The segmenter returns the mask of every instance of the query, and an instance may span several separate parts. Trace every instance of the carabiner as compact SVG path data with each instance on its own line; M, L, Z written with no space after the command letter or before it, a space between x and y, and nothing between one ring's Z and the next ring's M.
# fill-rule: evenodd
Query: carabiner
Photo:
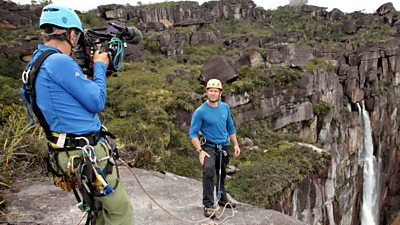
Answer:
M89 140L85 137L75 137L76 140L80 140L81 139L85 140L86 144L84 147L86 146L90 146L90 144Z
M67 165L68 174L71 176L75 171L73 170L76 170L75 165L75 160L76 158L80 158L80 156L76 155L72 155L74 156L70 156Z
M207 138L201 137L199 141L200 143L200 145L202 145L206 144L207 140L205 139Z
M24 84L27 84L28 82L29 76L31 69L31 68L30 66L28 70L24 70L21 76L22 76L22 80Z

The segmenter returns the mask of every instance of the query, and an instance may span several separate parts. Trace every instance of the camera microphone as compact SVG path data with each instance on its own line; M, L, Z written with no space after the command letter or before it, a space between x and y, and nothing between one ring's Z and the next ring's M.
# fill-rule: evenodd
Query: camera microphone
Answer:
M140 30L135 27L127 27L124 32L124 36L126 41L127 42L131 44L136 44L140 43L140 42L142 38L142 34Z

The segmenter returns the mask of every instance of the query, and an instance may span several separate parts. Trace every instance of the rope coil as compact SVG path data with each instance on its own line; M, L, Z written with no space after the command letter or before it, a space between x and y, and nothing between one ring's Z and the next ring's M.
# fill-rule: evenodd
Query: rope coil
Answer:
M112 61L112 64L116 70L119 70L121 67L123 62L124 54L124 42L120 39L116 37L113 37L108 43L113 50L115 51L115 55Z

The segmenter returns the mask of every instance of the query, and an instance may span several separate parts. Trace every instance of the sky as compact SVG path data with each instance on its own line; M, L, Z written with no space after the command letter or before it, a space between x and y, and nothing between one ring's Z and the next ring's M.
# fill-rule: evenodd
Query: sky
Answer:
M356 11L361 11L365 13L373 13L383 4L388 2L392 2L397 11L400 11L400 0L308 0L308 5L314 5L323 7L327 7L328 12L334 8L337 8L346 13L350 13ZM52 0L53 3L60 5L67 6L75 10L84 11L97 8L97 5L116 4L126 4L128 3L133 6L137 6L137 2L141 2L143 4L149 4L153 3L166 2L166 0L99 0ZM265 9L276 9L277 7L289 4L289 0L253 0L256 5L264 8ZM22 4L31 4L31 0L11 0L15 2ZM206 0L191 0L196 1L200 4L206 2ZM40 3L40 0L36 1ZM178 1L180 0L173 0Z

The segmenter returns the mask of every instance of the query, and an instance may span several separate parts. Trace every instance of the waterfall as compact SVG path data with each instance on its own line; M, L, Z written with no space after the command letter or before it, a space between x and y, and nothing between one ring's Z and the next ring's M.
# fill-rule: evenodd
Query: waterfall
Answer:
M379 197L380 193L379 182L379 171L378 162L374 155L371 124L368 112L364 108L364 104L362 108L358 105L359 110L363 128L363 141L362 148L360 154L360 163L363 170L363 193L362 197L361 218L361 225L379 225Z
M297 203L298 205L297 198L298 193L297 184L295 188L294 187L294 192L292 198L293 209L292 213L292 217L299 219L297 210Z

